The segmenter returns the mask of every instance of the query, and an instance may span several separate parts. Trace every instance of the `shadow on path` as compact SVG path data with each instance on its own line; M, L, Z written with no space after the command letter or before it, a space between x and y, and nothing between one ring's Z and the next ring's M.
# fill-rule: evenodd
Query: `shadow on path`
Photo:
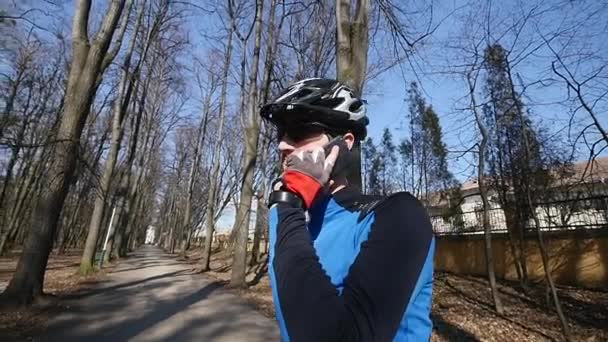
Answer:
M192 305L207 298L211 293L222 286L218 283L210 283L198 291L175 300L163 300L155 302L150 310L142 316L137 313L132 314L138 318L122 320L116 324L110 326L106 326L100 330L73 329L74 325L87 324L85 320L77 321L69 320L57 325L53 326L53 330L61 332L62 341L84 341L88 342L105 341L125 341L136 336L142 332L168 319L174 315L183 311ZM111 312L114 310L119 310L126 305L122 302L111 302L101 306L89 308L106 312ZM55 335L44 341L55 341ZM120 296L128 296L129 292L124 292ZM162 283L157 285L167 286L167 284Z
M278 329L275 322L264 317L245 302L233 294L222 290L222 283L193 272L190 265L178 262L158 249L148 246L139 251L130 259L123 261L115 271L109 274L109 280L99 287L87 290L77 294L64 297L66 310L51 320L47 333L37 341L83 341L88 342L119 341L275 341L279 339Z
M73 294L63 297L68 300L72 300L83 299L81 298L97 295L105 292L109 292L138 285L157 280L189 274L189 270L181 270L158 275L131 282L117 284L112 286L102 287L95 289L88 289L78 293ZM104 282L100 283L103 284Z

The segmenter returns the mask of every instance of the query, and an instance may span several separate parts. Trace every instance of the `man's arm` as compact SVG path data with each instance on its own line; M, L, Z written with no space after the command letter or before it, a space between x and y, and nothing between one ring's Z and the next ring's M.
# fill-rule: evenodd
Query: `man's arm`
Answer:
M291 341L389 341L394 337L413 291L428 253L433 237L431 225L425 210L414 197L406 193L399 193L386 200L375 212L376 217L368 238L362 245L359 253L345 279L342 294L338 293L323 269L316 254L306 227L304 211L286 204L278 204L278 230L273 267L275 272L281 309Z

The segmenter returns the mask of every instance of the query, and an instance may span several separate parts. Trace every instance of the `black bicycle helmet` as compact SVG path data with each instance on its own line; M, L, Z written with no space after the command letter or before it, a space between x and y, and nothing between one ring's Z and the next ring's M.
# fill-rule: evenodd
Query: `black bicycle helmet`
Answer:
M330 79L310 78L292 84L275 99L261 108L261 116L279 127L296 126L319 126L331 132L340 133L352 132L358 140L363 140L366 136L366 127L369 121L366 115L366 105L365 101L355 96L353 91L345 85L335 80Z

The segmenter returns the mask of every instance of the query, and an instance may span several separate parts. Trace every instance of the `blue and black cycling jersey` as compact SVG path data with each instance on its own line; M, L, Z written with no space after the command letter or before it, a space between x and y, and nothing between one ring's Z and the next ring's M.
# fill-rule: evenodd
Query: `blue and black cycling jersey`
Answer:
M345 188L314 205L310 210L308 223L304 210L285 203L276 204L270 208L270 243L269 272L277 316L283 341L429 341L432 329L430 315L432 296L434 239L429 218L419 201L409 194L404 192L381 198L363 195L349 188Z

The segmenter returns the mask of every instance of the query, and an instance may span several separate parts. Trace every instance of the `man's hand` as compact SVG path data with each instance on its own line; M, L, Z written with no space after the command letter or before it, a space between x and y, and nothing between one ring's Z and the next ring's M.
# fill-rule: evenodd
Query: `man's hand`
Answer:
M300 196L304 201L306 208L310 208L314 201L330 181L329 177L333 168L339 152L339 148L334 146L327 158L323 149L319 148L311 151L297 150L290 154L286 160L286 168L282 178L286 188Z

